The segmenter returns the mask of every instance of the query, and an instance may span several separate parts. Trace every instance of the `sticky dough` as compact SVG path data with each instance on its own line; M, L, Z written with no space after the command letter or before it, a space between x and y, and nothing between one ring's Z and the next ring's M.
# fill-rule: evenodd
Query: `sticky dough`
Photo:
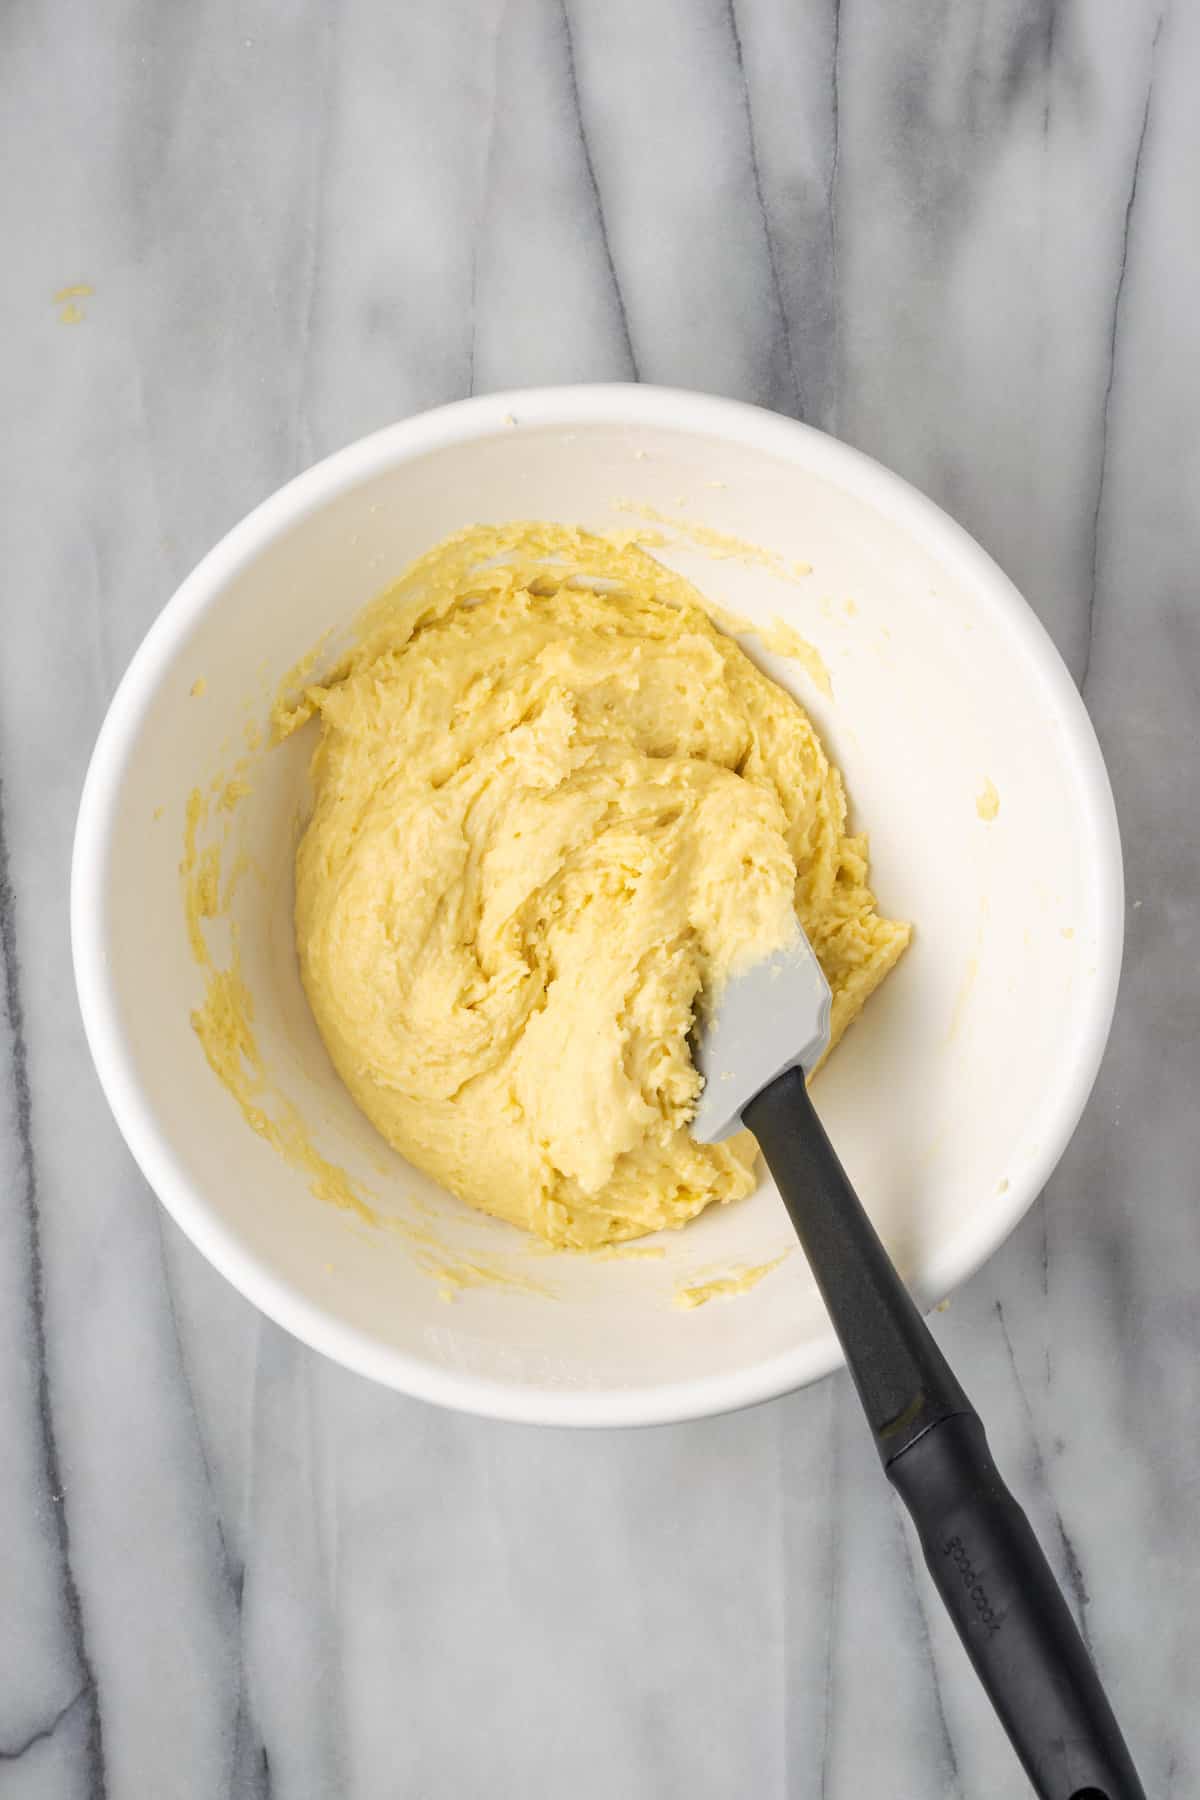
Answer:
M547 525L473 529L427 555L367 616L357 648L278 720L284 732L319 714L313 810L297 855L296 931L302 977L321 1035L347 1088L390 1145L468 1202L562 1246L592 1247L683 1224L711 1203L735 1200L753 1189L754 1142L746 1132L717 1147L695 1144L687 1130L700 1086L687 1043L699 999L740 963L780 943L795 906L832 985L835 1042L904 949L909 928L879 917L869 886L865 838L847 835L844 789L802 708L711 622L698 593L638 546Z

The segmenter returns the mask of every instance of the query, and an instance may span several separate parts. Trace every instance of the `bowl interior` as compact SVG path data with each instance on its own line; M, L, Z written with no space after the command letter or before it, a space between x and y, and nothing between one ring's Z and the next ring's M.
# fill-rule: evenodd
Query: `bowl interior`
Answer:
M743 639L750 654L803 701L846 778L854 819L870 832L874 883L883 909L916 922L915 944L814 1086L820 1113L892 1252L924 1301L936 1299L987 1255L1043 1182L1085 1099L1111 1007L1120 880L1107 788L1083 710L1039 626L980 551L902 483L815 434L740 417L736 433L643 420L527 418L477 412L471 428L413 440L402 427L335 473L312 472L240 527L197 571L143 648L114 707L84 799L74 901L81 992L96 1057L122 1127L160 1195L200 1246L249 1295L302 1337L366 1372L426 1397L516 1417L600 1423L686 1416L769 1395L823 1371L837 1359L829 1325L798 1250L747 1295L684 1311L672 1303L679 1286L773 1260L790 1249L789 1228L773 1186L649 1244L661 1256L603 1259L546 1254L510 1228L474 1214L394 1156L355 1109L331 1070L300 989L291 939L292 858L314 728L252 759L251 790L228 825L251 859L232 906L259 1040L274 1083L302 1110L322 1151L417 1231L377 1230L313 1197L305 1177L256 1136L208 1067L188 1018L204 987L188 948L178 879L187 793L230 768L287 670L332 627L327 656L357 611L418 553L465 524L525 517L628 528L638 507L758 545L812 571L790 576L667 529L665 556L722 605L765 625L782 618L821 652L833 689L825 696L804 666ZM476 1270L479 1282L446 1303L444 1269ZM1000 810L986 819L977 803L992 784Z

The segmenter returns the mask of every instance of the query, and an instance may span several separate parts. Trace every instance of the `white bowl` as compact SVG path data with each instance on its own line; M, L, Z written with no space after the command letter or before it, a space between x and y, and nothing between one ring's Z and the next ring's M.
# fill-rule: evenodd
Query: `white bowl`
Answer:
M207 1065L188 1018L203 989L185 935L178 873L186 793L225 766L251 712L263 719L281 675L330 627L342 626L417 554L465 524L521 517L628 526L628 502L687 519L813 566L791 582L746 559L670 552L711 598L757 620L780 615L820 650L833 680L829 699L798 664L747 648L805 703L845 775L855 815L870 832L875 887L886 910L916 922L915 944L815 1084L819 1110L882 1234L921 1302L934 1303L983 1263L1034 1199L1066 1146L1093 1083L1114 1005L1122 941L1122 869L1111 790L1086 711L1048 636L1003 574L960 528L899 478L825 435L742 404L655 388L594 386L490 396L416 417L351 446L295 480L240 523L183 583L137 652L106 717L83 792L73 865L72 930L78 989L93 1057L120 1128L151 1185L202 1253L271 1318L338 1362L417 1397L501 1418L605 1426L679 1420L765 1400L824 1374L840 1360L835 1338L798 1250L748 1294L683 1312L671 1303L679 1284L772 1259L792 1241L773 1186L663 1238L662 1260L547 1256L509 1227L474 1214L391 1155L334 1077L303 1000L291 947L291 855L310 745L307 732L263 756L239 815L267 881L243 883L236 906L260 1042L277 1082L312 1122L322 1148L382 1197L422 1195L448 1252L524 1276L544 1294L507 1286L468 1292L449 1306L403 1236L366 1227L311 1196L304 1178L255 1135ZM990 780L1000 797L998 817L982 819L975 803Z

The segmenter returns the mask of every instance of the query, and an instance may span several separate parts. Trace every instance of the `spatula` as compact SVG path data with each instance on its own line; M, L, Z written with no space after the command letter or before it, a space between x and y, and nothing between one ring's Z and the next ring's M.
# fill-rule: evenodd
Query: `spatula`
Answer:
M729 982L697 1035L694 1058L706 1081L691 1129L698 1141L715 1143L744 1125L756 1136L807 1257L840 1341L887 1476L909 1510L933 1578L973 1664L1040 1800L1145 1800L1144 1791L1083 1641L1025 1514L998 1474L979 1419L898 1275L824 1132L807 1092L806 1078L829 1044L830 991L809 942L798 926L794 942Z

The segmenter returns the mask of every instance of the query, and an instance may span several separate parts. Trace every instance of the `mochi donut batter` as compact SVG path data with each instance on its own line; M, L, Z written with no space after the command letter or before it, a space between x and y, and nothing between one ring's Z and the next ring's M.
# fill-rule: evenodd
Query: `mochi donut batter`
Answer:
M366 616L357 648L276 722L284 734L316 711L322 731L313 762L314 808L297 853L296 932L302 978L320 1033L347 1088L390 1145L466 1201L561 1246L589 1248L684 1224L711 1203L744 1197L753 1187L754 1141L745 1132L716 1147L695 1143L687 1130L701 1084L687 1042L699 1002L741 964L782 944L795 908L831 983L834 1044L900 955L910 929L879 916L868 882L866 839L847 834L844 789L803 709L713 624L697 591L637 544L544 524L474 528L430 552Z

